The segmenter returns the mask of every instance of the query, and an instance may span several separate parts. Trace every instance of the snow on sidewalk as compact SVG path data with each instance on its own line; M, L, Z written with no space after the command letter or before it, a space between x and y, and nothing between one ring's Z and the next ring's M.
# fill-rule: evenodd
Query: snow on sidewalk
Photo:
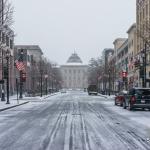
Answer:
M41 100L41 101L46 99L50 97L51 96L53 96L59 93L54 93L49 95L45 95L42 97L38 96L34 97L25 97L24 95L22 99L18 99L17 101L17 95L10 96L9 99L10 104L6 104L7 100L7 99L5 96L5 101L1 101L0 99L0 111L1 111L15 107L28 103L31 101L37 100Z
M9 100L10 104L6 104L7 100L7 98L5 98L5 101L0 101L0 111L1 111L11 108L21 105L28 103L28 101L24 100L19 100L15 99L14 100L15 96L10 96Z
M99 93L98 96L99 96L109 99L113 99L117 96L113 95L109 95L111 96L105 95L103 95Z

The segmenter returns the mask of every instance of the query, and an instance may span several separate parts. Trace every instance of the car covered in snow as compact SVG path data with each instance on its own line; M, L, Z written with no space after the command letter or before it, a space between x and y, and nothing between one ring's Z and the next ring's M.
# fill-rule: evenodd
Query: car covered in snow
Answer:
M93 84L90 84L87 89L89 95L97 95L98 94L98 90L97 85Z
M123 107L124 109L128 107L129 110L132 110L136 108L142 108L142 109L146 108L150 109L150 88L133 88L131 89L130 89L125 97L123 104Z

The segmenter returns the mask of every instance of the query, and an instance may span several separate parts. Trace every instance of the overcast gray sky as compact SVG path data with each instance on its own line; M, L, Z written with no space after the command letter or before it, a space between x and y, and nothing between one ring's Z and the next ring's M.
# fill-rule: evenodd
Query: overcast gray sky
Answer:
M113 47L113 42L115 38L120 37L127 37L126 32L130 26L135 22L136 11L136 7L135 0L13 0L13 4L15 8L14 20L15 20L14 28L17 35L15 40L15 44L38 44L42 48L45 55L47 57L51 60L56 62L59 64L64 64L70 55L76 50L76 51L84 62L87 63L91 57L97 57L101 55L101 51L105 48Z

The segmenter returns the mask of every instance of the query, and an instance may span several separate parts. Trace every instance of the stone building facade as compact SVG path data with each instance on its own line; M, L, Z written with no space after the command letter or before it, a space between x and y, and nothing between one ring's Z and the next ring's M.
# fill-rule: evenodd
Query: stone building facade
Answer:
M82 89L87 88L88 84L87 74L88 66L83 64L82 61L79 56L75 53L73 53L69 58L66 64L61 66L62 81L63 83L62 82L62 87L68 89Z
M150 0L136 0L136 15L137 31L136 29L137 37L137 49L136 54L138 57L142 65L144 57L143 54L146 49L146 75L141 75L140 81L140 85L138 86L142 86L142 76L146 76L146 80L147 78L149 81L147 81L146 86L149 87L150 87L150 4Z
M40 69L41 60L43 59L42 57L43 53L41 49L38 45L16 45L15 48L15 54L16 58L15 58L16 60L20 52L20 50L23 50L24 63L25 67L26 78L26 82L24 84L24 90L25 92L34 94L35 93L39 93L40 91L40 71L41 67ZM16 78L20 79L19 78L19 73L17 69L16 70Z
M137 51L137 42L136 38L137 40L136 27L136 23L132 24L134 25L131 25L127 32L128 34L128 61L129 59L128 64L128 80L129 88L141 86L139 72L139 68L140 67L136 66L136 62L138 65L139 61L139 57Z

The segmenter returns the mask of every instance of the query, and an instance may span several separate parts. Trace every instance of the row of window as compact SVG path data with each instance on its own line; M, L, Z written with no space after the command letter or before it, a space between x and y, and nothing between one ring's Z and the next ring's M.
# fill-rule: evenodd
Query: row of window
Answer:
M27 61L29 62L33 62L33 55L27 55Z
M129 41L128 46L129 50L132 46L133 47L134 42L133 39L130 41Z
M85 79L85 77L81 78L82 77L67 77L66 75L65 80L72 80L76 81L74 80L81 81L81 80L84 81Z
M67 87L82 87L84 85L80 83L81 84L74 82L69 82L68 84L67 82Z
M145 2L146 3L142 6L140 6L138 7L139 13L137 15L137 22L138 24L143 21L147 16L148 18L149 12L150 14L149 8L149 4Z
M64 70L65 75L66 74L71 73L69 74L74 73L79 73L80 75L81 71L82 70Z

